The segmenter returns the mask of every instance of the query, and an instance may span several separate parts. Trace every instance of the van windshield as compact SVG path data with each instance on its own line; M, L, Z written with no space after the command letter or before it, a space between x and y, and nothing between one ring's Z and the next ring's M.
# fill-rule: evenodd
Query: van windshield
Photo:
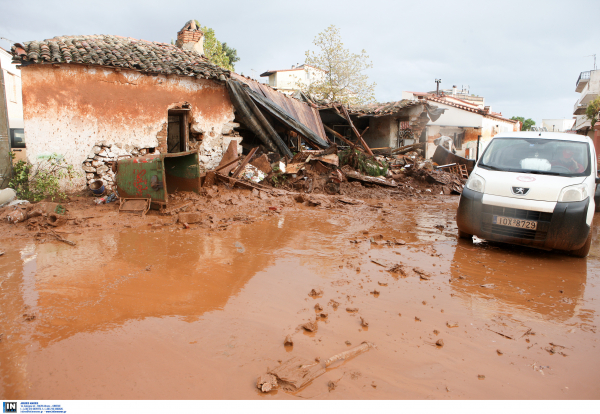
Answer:
M591 168L589 143L535 138L530 139L520 138L494 138L488 146L478 164L481 168L493 170L539 174L573 177L574 176L586 176L590 175Z

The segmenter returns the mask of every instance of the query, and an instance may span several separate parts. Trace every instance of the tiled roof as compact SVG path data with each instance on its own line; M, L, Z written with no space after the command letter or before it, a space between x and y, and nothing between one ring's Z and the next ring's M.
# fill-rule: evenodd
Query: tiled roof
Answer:
M501 114L487 111L479 108L475 108L471 106L462 105L457 103L446 100L442 97L438 97L430 94L425 96L425 100L443 104L451 106L467 111L471 112L476 113L489 118L493 118L512 123L516 123L517 121L505 118Z
M41 41L35 41L14 44L11 49L13 56L13 62L22 64L33 63L37 64L50 63L75 63L137 70L144 73L161 74L174 74L182 76L194 76L200 78L212 78L224 80L229 76L229 71L212 64L204 57L195 52L181 49L174 45L111 35L84 35L80 36L61 36Z
M382 103L375 103L363 105L354 105L349 107L348 111L351 115L374 116L381 116L392 115L407 107L422 104L422 102L406 99L394 102Z

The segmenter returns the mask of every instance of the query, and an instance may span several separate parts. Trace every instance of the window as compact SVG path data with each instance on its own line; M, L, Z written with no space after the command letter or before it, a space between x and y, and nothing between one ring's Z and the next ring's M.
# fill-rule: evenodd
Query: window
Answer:
M589 145L584 142L557 140L538 138L496 138L490 142L478 165L483 168L493 170L562 176L586 176L590 174L591 165Z

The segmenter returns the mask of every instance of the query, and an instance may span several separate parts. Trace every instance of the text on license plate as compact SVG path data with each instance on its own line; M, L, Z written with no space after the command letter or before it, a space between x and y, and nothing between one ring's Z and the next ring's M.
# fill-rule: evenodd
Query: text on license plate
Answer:
M520 228L532 230L537 230L537 221L519 219L500 216L493 215L493 224L495 224L507 226Z

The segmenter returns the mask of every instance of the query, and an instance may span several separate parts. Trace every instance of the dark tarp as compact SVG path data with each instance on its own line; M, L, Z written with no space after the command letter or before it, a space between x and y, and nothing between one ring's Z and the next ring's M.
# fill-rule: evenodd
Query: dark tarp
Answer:
M431 121L434 122L448 109L444 108L440 108L426 103L426 107L427 113Z
M314 132L285 111L278 105L272 101L265 98L248 88L248 92L254 101L271 115L276 118L289 128L299 134L304 138L312 145L322 149L328 148L330 145Z
M300 135L312 146L323 149L329 147L328 143L306 126L300 122L277 104L238 82L233 80L228 80L227 85L228 91L233 104L236 109L238 118L245 126L252 130L269 149L275 152L292 157L292 153L261 111L261 109L290 129L294 131Z
M248 88L244 88L238 81L227 80L227 87L230 98L236 110L236 115L239 120L257 136L270 151L286 155L291 158L294 157L292 153L284 142L261 112L260 110L248 95Z
M464 158L454 154L446 149L442 145L438 145L431 160L439 165L445 165L454 163L458 164L462 164L466 166L468 173L470 174L474 168L476 161Z

